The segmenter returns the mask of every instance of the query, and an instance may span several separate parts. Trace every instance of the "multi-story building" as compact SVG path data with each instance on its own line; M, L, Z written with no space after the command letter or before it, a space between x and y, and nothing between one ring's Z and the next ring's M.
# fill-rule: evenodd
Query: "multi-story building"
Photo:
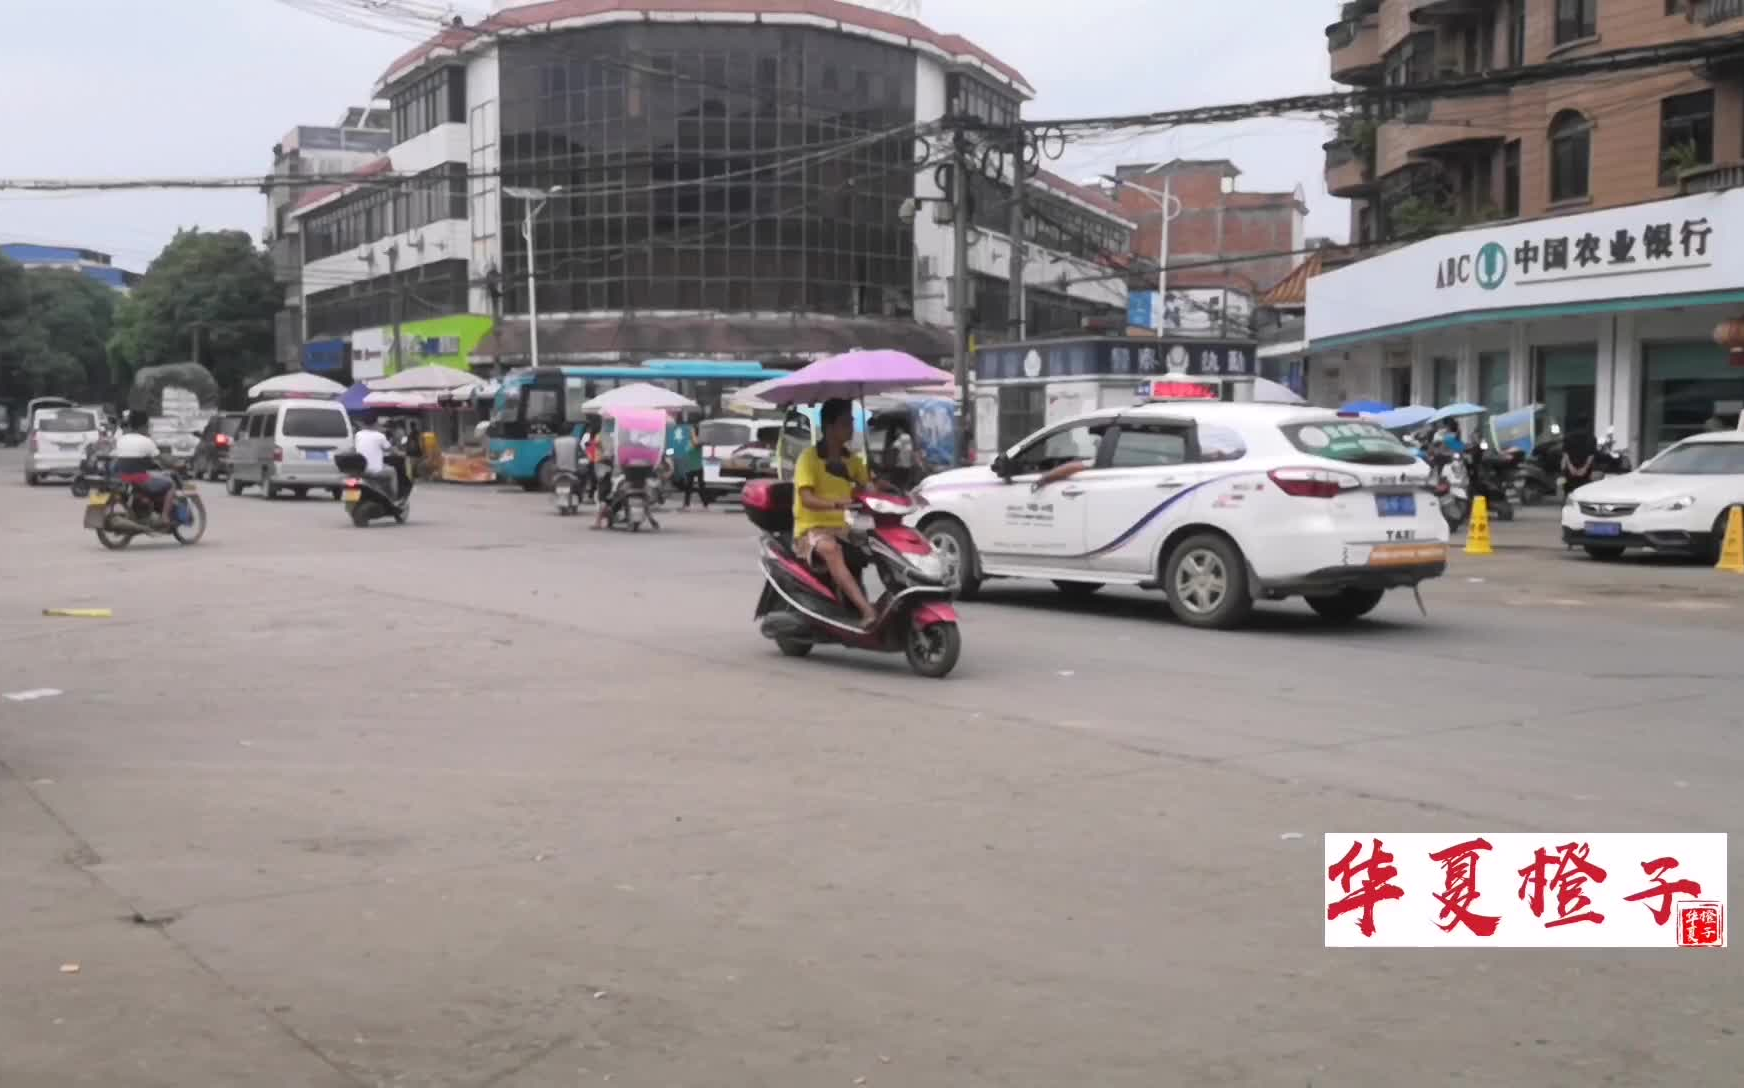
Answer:
M0 242L0 255L30 269L63 269L77 271L89 278L125 294L139 281L140 274L114 267L111 255L90 249L22 242Z
M1161 252L1165 207L1168 215L1167 292L1159 315L1152 306L1144 327L1171 334L1231 336L1250 334L1255 298L1290 275L1304 246L1306 207L1304 192L1247 192L1235 188L1241 172L1230 160L1217 159L1122 165L1115 170L1113 193L1121 208L1139 224L1133 244L1134 256L1153 262Z
M1351 240L1364 247L1438 232L1440 236L1381 253L1315 277L1308 286L1309 387L1320 401L1370 396L1399 403L1473 401L1498 409L1537 403L1570 430L1608 431L1647 454L1744 405L1744 371L1731 368L1709 334L1744 294L1744 192L1730 189L1744 174L1744 63L1717 60L1506 87L1485 94L1402 102L1342 118L1326 153L1327 190L1352 200ZM1502 71L1634 47L1744 32L1744 5L1734 0L1353 0L1327 32L1333 78L1352 86L1406 86L1445 77Z
M938 32L907 16L844 0L501 0L481 25L451 28L394 62L375 90L391 103L391 149L352 183L304 194L291 213L302 235L305 318L311 345L347 342L354 363L394 356L390 327L402 326L401 360L502 367L530 362L528 203L513 190L547 193L532 205L531 262L536 277L539 362L546 364L684 357L749 358L778 364L862 346L895 346L935 360L952 353L952 228L940 210L942 176L920 158L946 145L938 119L959 114L995 124L1012 124L1034 92L1017 71L962 37ZM1124 251L1134 224L1102 194L1044 174L1028 185L1030 257L1025 266L1031 332L1124 313L1125 285L1105 274L1104 250ZM1008 333L1009 219L997 157L979 156L969 273L975 277L970 324L985 336ZM367 175L389 172L415 183L371 186Z
M263 239L272 258L276 278L285 291L284 305L275 322L275 361L282 370L303 368L322 373L342 374L348 366L341 345L330 345L310 355L305 352L303 297L306 286L299 221L291 214L297 203L322 179L348 175L385 154L391 143L385 108L351 107L336 126L297 126L273 148L273 168L262 189L268 200L267 224Z

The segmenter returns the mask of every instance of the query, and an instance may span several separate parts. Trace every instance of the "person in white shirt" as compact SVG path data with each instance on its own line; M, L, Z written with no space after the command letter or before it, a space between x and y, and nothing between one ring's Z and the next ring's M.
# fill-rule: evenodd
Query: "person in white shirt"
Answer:
M366 416L353 438L354 448L366 461L365 475L373 479L384 488L389 497L397 500L398 492L397 472L390 469L386 462L387 455L394 452L392 442L377 426L373 418Z
M160 506L160 515L166 525L173 521L174 480L158 471L162 451L148 434L149 418L143 411L133 411L128 418L129 431L115 440L112 452L112 473L121 480L139 487L157 500Z

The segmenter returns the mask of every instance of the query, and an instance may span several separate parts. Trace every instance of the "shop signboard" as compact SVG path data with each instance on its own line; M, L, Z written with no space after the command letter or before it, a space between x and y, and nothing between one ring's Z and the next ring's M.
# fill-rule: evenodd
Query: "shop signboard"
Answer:
M1174 374L1223 377L1256 374L1255 345L1251 342L1186 337L1156 339L1111 337L995 345L982 348L975 354L974 369L976 381L1041 381L1086 378L1144 378Z
M351 338L352 350L352 376L354 381L362 381L385 376L388 355L386 334L380 329L365 329L354 332Z
M1744 190L1727 190L1491 228L1457 231L1313 277L1308 284L1307 331L1316 350L1335 346L1343 338L1384 331L1406 332L1453 323L1448 319L1505 310L1504 318L1532 316L1513 312L1542 307L1585 312L1597 302L1698 295L1736 289L1744 279Z

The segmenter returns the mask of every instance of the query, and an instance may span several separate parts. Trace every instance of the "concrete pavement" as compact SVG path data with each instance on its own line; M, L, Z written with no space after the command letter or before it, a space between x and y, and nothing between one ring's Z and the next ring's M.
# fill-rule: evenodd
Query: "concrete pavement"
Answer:
M1735 1022L1744 984L1728 952L1332 952L1321 948L1322 831L1738 830L1740 580L1669 564L1600 565L1546 551L1465 560L1428 592L1429 620L1397 597L1367 626L1332 631L1295 605L1267 609L1254 631L1213 635L1179 628L1153 596L1114 593L1069 608L1048 588L996 586L964 610L964 663L945 683L917 681L900 662L829 651L788 661L755 635L751 528L736 514L672 514L657 538L594 533L518 492L427 487L408 526L352 530L334 504L209 496L213 528L198 548L143 542L118 555L98 548L64 489L24 490L9 453L0 457L0 693L54 687L64 694L0 708L0 1085L953 1085L1734 1085L1744 1053ZM113 607L109 621L42 618L58 606Z

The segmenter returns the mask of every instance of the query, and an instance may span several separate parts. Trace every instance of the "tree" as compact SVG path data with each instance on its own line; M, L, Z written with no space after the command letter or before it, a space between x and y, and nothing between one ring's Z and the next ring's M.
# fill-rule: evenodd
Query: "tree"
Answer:
M200 361L212 371L230 403L241 403L248 385L272 371L274 347L274 317L282 304L282 290L276 285L269 257L256 249L250 236L240 231L204 232L197 230L179 231L145 273L131 295L120 305L107 351L116 386L125 390L139 367L194 360L196 328L200 338Z
M115 291L74 271L58 269L30 270L0 256L0 400L19 401L42 395L61 395L83 400L103 399L109 391L105 352L115 311Z

